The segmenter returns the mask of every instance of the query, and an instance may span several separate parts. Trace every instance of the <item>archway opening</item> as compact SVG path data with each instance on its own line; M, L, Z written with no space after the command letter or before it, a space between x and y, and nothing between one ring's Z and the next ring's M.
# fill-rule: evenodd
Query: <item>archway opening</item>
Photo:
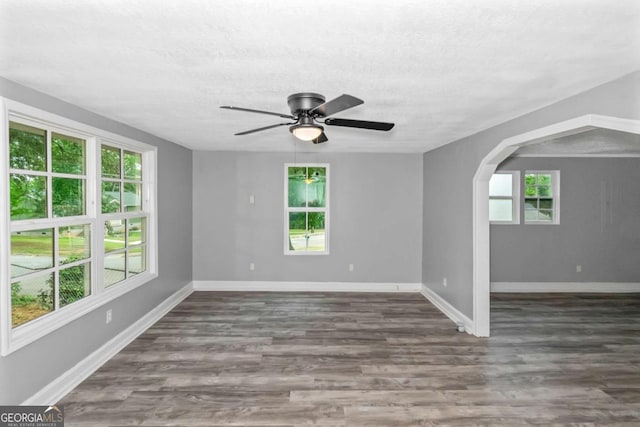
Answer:
M596 129L605 129L636 134L640 134L640 121L595 115L586 115L508 138L502 141L481 161L473 180L473 311L473 333L477 336L490 336L490 282L491 278L490 253L489 192L489 182L498 165L520 148L531 145L574 135Z

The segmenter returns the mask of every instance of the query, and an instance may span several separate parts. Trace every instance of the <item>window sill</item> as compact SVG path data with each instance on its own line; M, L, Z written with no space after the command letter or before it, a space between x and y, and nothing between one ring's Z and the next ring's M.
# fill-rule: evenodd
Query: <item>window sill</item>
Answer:
M321 252L306 251L302 251L294 252L296 251L292 251L290 252L285 252L284 255L289 256L317 256L328 255L331 254L327 251Z
M527 221L529 222L524 222L524 225L558 225L561 223L557 222L539 221Z
M43 316L28 323L11 330L7 337L2 340L2 356L6 356L19 349L45 336L107 303L135 289L159 276L155 273L146 272L138 275L126 281L106 289L100 294L88 297L56 311Z

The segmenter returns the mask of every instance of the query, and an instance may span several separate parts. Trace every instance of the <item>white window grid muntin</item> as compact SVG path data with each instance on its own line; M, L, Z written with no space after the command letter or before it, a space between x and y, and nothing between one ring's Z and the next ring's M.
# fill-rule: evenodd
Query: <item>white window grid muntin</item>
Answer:
M553 217L552 221L544 220L530 220L524 219L524 224L533 224L540 225L544 224L551 225L555 225L560 223L560 170L524 170L524 176L522 180L523 197L521 197L524 205L524 199L536 199L538 208L539 210L539 203L541 199L551 199L553 204L552 213ZM526 196L526 175L530 174L536 174L534 175L546 174L551 175L551 185L552 197L547 197L541 198L540 196L530 197Z
M110 140L102 139L99 145L98 178L98 190L102 196L102 182L119 182L120 204L118 212L102 213L101 197L98 210L102 219L101 238L102 251L101 282L102 288L106 290L111 289L125 283L129 279L141 273L131 274L129 270L129 253L131 249L142 248L143 253L145 270L149 269L150 262L147 247L147 243L149 236L148 230L150 219L148 212L150 204L150 192L146 185L145 174L147 170L145 153L134 147L126 146ZM106 252L104 248L104 224L108 221L124 221L125 227L125 234L124 247L119 249ZM103 146L118 149L120 156L120 178L110 178L102 177L102 163L101 158ZM124 279L108 285L104 279L106 268L103 261L110 255L124 254ZM142 180L125 179L124 162L124 151L140 154L142 158ZM124 183L141 184L141 210L129 211L124 211ZM143 217L145 221L145 241L139 245L129 245L129 220Z
M93 224L85 222L84 223L76 223L57 226L45 227L48 228L53 228L53 245L52 262L53 266L47 268L11 278L10 279L10 285L19 282L42 276L54 275L54 309L50 312L16 327L11 327L15 331L30 325L33 321L46 317L50 317L58 311L67 308L76 302L95 294L96 273L94 265L93 242ZM90 256L76 261L63 264L60 263L59 242L59 229L68 225L88 225L90 230ZM84 297L77 301L64 307L60 307L60 292L59 271L76 266L88 263L90 270L90 293ZM28 231L31 229L19 230L12 229L12 231Z
M103 279L103 285L105 289L111 288L125 282L127 280L132 277L139 275L141 272L130 274L129 255L132 250L142 249L144 260L143 264L146 270L148 264L147 253L147 244L148 234L147 229L149 220L147 215L143 215L139 212L131 212L131 214L136 213L139 215L131 215L123 216L119 214L117 219L121 219L125 221L124 247L109 251L108 252L104 250L104 240L102 243L103 258L113 255L124 254L124 272L125 278L117 282L108 285L107 286ZM142 240L137 244L130 244L129 235L130 219L142 219L145 221L144 232L144 240ZM104 276L105 269L104 267L101 272ZM114 219L107 219L104 221L110 221Z
M120 203L119 210L120 214L124 212L124 188L125 184L132 184L141 185L142 188L141 193L142 203L141 210L131 212L144 212L146 207L148 206L149 201L147 197L144 197L144 186L145 160L144 152L131 147L119 145L118 143L102 140L98 149L100 157L99 167L101 172L97 175L100 177L100 195L102 195L102 182L106 182L119 183ZM118 149L120 153L120 178L103 177L101 171L101 160L102 148L103 146ZM142 172L140 180L125 178L124 163L124 157L125 151L135 153L141 155L141 160ZM116 213L114 212L110 213L103 213L103 215L108 215ZM102 212L102 206L100 206L100 212ZM147 203L145 207L145 198Z
M285 209L284 228L284 255L329 255L330 235L330 217L329 213L330 199L330 165L327 163L285 163L284 168L284 205ZM288 207L288 170L290 167L303 168L325 168L325 207ZM317 251L301 250L297 251L289 249L289 213L296 212L309 213L316 212L325 213L325 251ZM308 229L308 214L305 225Z
M87 263L90 267L90 295L95 295L96 271L94 262L93 233L95 226L95 195L88 183L91 173L91 167L92 161L95 157L95 144L96 138L90 134L64 127L54 125L45 121L26 118L18 114L9 113L6 125L8 131L10 127L9 121L44 130L46 137L46 171L38 171L9 168L8 179L11 174L20 174L47 177L46 188L47 218L41 218L18 220L11 220L9 215L9 226L10 234L14 232L22 232L39 229L53 229L53 267L9 279L10 284L37 277L53 274L54 280L54 310L40 317L44 318L51 317L64 307L60 307L59 303L60 295L59 270ZM84 154L84 175L53 172L52 137L53 133L77 138L85 141ZM53 177L80 179L84 180L84 215L53 217ZM59 265L59 227L71 226L75 225L89 225L91 242L90 257L73 263ZM16 327L12 330L24 329L39 317ZM9 235L9 263L11 258L11 244ZM7 161L10 159L7 146Z
M47 214L47 218L42 218L22 220L11 220L12 224L30 221L36 221L43 220L47 222L55 218L89 218L94 215L93 208L95 205L95 195L88 181L95 176L91 171L91 165L94 158L95 160L95 136L76 130L51 124L45 121L27 118L18 114L9 113L7 123L7 133L9 129L9 125L8 121L41 129L46 131L46 171L40 171L9 168L9 174L15 174L37 176L41 176L46 178L46 194ZM52 135L54 133L77 138L85 141L84 174L73 174L53 172L52 145ZM80 215L61 217L53 217L53 178L66 178L84 180L84 214ZM7 151L7 163L9 160L9 155ZM7 135L7 143L9 140Z
M0 181L0 200L9 200L9 121L48 128L52 132L80 138L86 140L86 216L46 218L11 221L9 202L0 211L0 237L0 259L0 352L4 357L88 313L146 283L158 276L157 225L156 213L157 209L157 148L153 146L5 98L0 97ZM27 229L52 228L72 224L88 224L92 226L91 259L91 294L80 300L12 329L11 325L10 272L10 240L11 230L19 228ZM103 228L100 207L96 200L100 192L100 178L95 174L100 172L100 162L99 149L101 142L125 149L142 153L143 162L146 166L143 170L143 211L131 212L138 216L147 215L146 254L146 270L124 281L121 285L104 289L101 275L103 264Z
M491 224L520 224L520 171L511 171L503 170L494 172L494 175L500 174L511 175L512 189L512 196L491 196L490 194L489 200L512 200L512 220L510 221L490 220Z

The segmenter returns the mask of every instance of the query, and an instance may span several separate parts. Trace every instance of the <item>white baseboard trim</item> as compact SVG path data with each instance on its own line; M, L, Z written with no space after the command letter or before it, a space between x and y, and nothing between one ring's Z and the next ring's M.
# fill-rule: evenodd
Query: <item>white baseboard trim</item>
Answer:
M473 321L432 290L428 285L422 284L420 292L423 296L457 325L463 324L466 332L470 334L474 334L474 326Z
M56 403L125 347L159 320L193 292L193 284L189 283L181 289L173 294L133 324L103 345L73 367L61 375L22 403L22 405L50 405Z
M193 281L193 287L194 291L236 291L285 292L419 292L421 288L421 283L390 283L346 282L292 282L270 281Z
M474 328L473 321L459 311L425 285L420 283L385 283L363 282L291 282L269 281L193 281L193 291L231 291L254 292L391 292L397 292L420 293L437 308L441 311L456 324L462 323L467 333L473 334Z
M635 293L640 292L640 283L628 282L491 282L491 292L526 293L624 293Z

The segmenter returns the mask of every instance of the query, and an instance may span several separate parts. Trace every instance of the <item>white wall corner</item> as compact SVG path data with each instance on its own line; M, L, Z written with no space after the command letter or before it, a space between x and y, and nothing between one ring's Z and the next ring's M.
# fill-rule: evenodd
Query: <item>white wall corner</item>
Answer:
M193 282L190 282L165 300L137 321L82 360L73 367L48 384L39 391L24 401L21 405L50 405L57 402L70 392L125 347L163 317L193 292Z
M432 290L430 286L422 283L420 292L423 296L457 325L463 324L466 332L473 335L475 333L473 321Z
M640 292L640 283L630 282L491 282L491 292L518 293L636 293Z
M193 281L193 287L194 291L223 291L262 292L419 292L421 288L421 283L387 283L365 282L301 282L271 281Z

